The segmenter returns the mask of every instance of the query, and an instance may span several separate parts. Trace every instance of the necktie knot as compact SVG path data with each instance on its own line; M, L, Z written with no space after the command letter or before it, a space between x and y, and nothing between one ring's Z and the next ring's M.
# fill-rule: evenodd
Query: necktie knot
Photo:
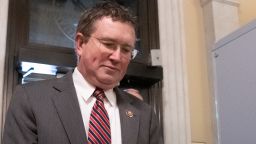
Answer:
M103 101L104 98L106 97L104 93L103 89L97 87L94 92L93 95L95 98L96 96L96 99Z

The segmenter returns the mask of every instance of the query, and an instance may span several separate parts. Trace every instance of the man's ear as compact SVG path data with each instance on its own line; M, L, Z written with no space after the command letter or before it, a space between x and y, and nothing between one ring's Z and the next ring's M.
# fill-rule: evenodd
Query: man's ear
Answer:
M77 34L76 32L75 41L75 50L78 56L79 55L80 55L82 48L83 43L84 45L85 39L85 38L83 34L79 32Z
M81 47L84 41L84 37L82 33L78 32L77 34L76 32L75 41L75 46L76 48Z

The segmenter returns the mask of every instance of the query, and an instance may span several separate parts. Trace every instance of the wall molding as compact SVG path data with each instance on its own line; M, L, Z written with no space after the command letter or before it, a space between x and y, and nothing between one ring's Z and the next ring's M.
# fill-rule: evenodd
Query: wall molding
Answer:
M4 114L5 109L4 108L4 75L5 69L4 71L5 66L5 62L6 46L7 34L7 30L8 12L8 8L9 0L1 0L0 3L0 51L1 49L0 56L0 113L1 111L0 118L0 136L2 136L3 128Z
M191 143L190 113L188 103L187 77L186 64L186 57L185 36L184 31L183 0L158 0L159 25L160 43L160 48L162 57L163 75L164 73L163 86L163 116L164 142L167 144L187 144Z
M238 0L200 0L200 1L202 7L208 4L213 1L219 2L227 5L239 7L240 3L239 4Z
M228 34L229 34L238 28L239 28L239 16L238 12L239 6L240 5L236 0L232 2L237 4L235 5L231 5L227 3L222 2L225 1L230 1L231 3L231 0L207 0L210 2L206 4L208 5L202 5L203 15L204 19L205 31L207 47L211 50L214 43L216 42ZM205 0L200 0L201 2Z

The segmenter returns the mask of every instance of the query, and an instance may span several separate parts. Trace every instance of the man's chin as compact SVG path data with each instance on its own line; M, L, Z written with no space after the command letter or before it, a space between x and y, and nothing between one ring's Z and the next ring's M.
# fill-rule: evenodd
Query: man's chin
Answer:
M118 83L118 82L117 78L113 76L107 75L108 76L101 77L100 82L104 84L113 85L114 83Z
M113 88L117 86L118 86L120 81L115 81L112 79L105 79L107 78L98 80L97 84L96 82L96 86L97 86L105 90L108 90Z

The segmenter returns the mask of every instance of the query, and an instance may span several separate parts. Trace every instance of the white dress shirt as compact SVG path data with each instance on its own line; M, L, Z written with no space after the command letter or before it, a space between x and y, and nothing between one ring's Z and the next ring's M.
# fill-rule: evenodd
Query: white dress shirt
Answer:
M73 80L76 92L78 99L81 112L85 129L87 137L88 139L89 123L91 111L93 106L96 101L96 98L92 95L95 89L95 87L90 84L84 79L82 75L78 70L76 67L75 69L72 76L73 76ZM104 105L108 113L110 121L111 134L111 138L112 144L120 144L122 143L121 134L121 128L119 110L116 101L116 95L112 89L109 90L105 91L104 90L106 97L104 100Z

